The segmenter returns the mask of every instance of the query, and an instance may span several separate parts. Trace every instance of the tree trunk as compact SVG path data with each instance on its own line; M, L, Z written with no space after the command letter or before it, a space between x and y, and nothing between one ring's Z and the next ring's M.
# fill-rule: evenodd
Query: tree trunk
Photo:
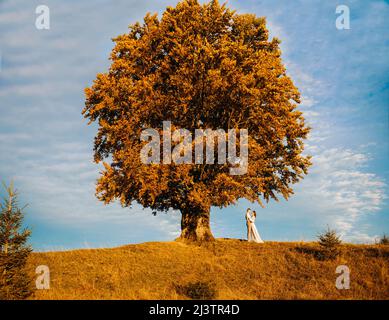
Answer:
M179 239L183 240L196 241L211 241L215 240L210 229L210 212L205 212L197 213L194 211L182 211L181 228L181 234Z

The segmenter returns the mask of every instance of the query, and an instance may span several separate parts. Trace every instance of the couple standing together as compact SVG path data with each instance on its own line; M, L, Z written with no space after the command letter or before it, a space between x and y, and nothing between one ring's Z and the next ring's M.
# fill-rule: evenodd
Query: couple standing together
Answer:
M261 238L255 225L256 213L255 211L252 211L249 207L246 212L246 217L247 235L247 239L249 242L252 241L258 243L264 243L264 242Z

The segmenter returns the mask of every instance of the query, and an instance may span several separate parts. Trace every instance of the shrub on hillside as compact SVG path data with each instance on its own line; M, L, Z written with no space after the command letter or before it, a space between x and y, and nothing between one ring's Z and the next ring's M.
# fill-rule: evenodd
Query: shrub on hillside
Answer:
M379 239L378 244L385 245L389 245L389 237L385 234Z
M318 236L319 241L318 242L322 249L320 253L320 256L322 260L332 260L339 256L340 252L339 246L341 245L342 241L340 240L340 236L338 236L335 230L331 230L328 226L328 228L326 231L319 235Z

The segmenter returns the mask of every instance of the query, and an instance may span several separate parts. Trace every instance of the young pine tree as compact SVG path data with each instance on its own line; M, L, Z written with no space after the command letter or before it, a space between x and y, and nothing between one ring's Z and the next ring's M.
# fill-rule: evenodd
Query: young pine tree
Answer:
M27 240L31 233L28 229L22 229L23 209L19 208L17 197L17 192L13 187L13 183L8 187L4 185L6 193L0 206L0 300L6 300L25 299L32 293L31 280L26 270L26 261L32 249L27 244Z
M335 259L340 253L339 246L342 242L337 234L335 230L332 230L328 227L326 231L318 236L320 245L323 249L322 253L323 255L322 259Z

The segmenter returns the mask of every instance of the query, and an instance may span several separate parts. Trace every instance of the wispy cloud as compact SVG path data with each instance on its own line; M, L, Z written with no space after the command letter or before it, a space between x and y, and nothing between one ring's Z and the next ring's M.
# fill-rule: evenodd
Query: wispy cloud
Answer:
M360 218L369 214L379 211L382 207L386 198L386 183L374 173L365 172L369 159L368 155L347 149L333 148L317 152L313 157L314 166L310 177L307 178L304 191L319 211L326 216L331 225L339 230L347 240L356 239L358 232Z

